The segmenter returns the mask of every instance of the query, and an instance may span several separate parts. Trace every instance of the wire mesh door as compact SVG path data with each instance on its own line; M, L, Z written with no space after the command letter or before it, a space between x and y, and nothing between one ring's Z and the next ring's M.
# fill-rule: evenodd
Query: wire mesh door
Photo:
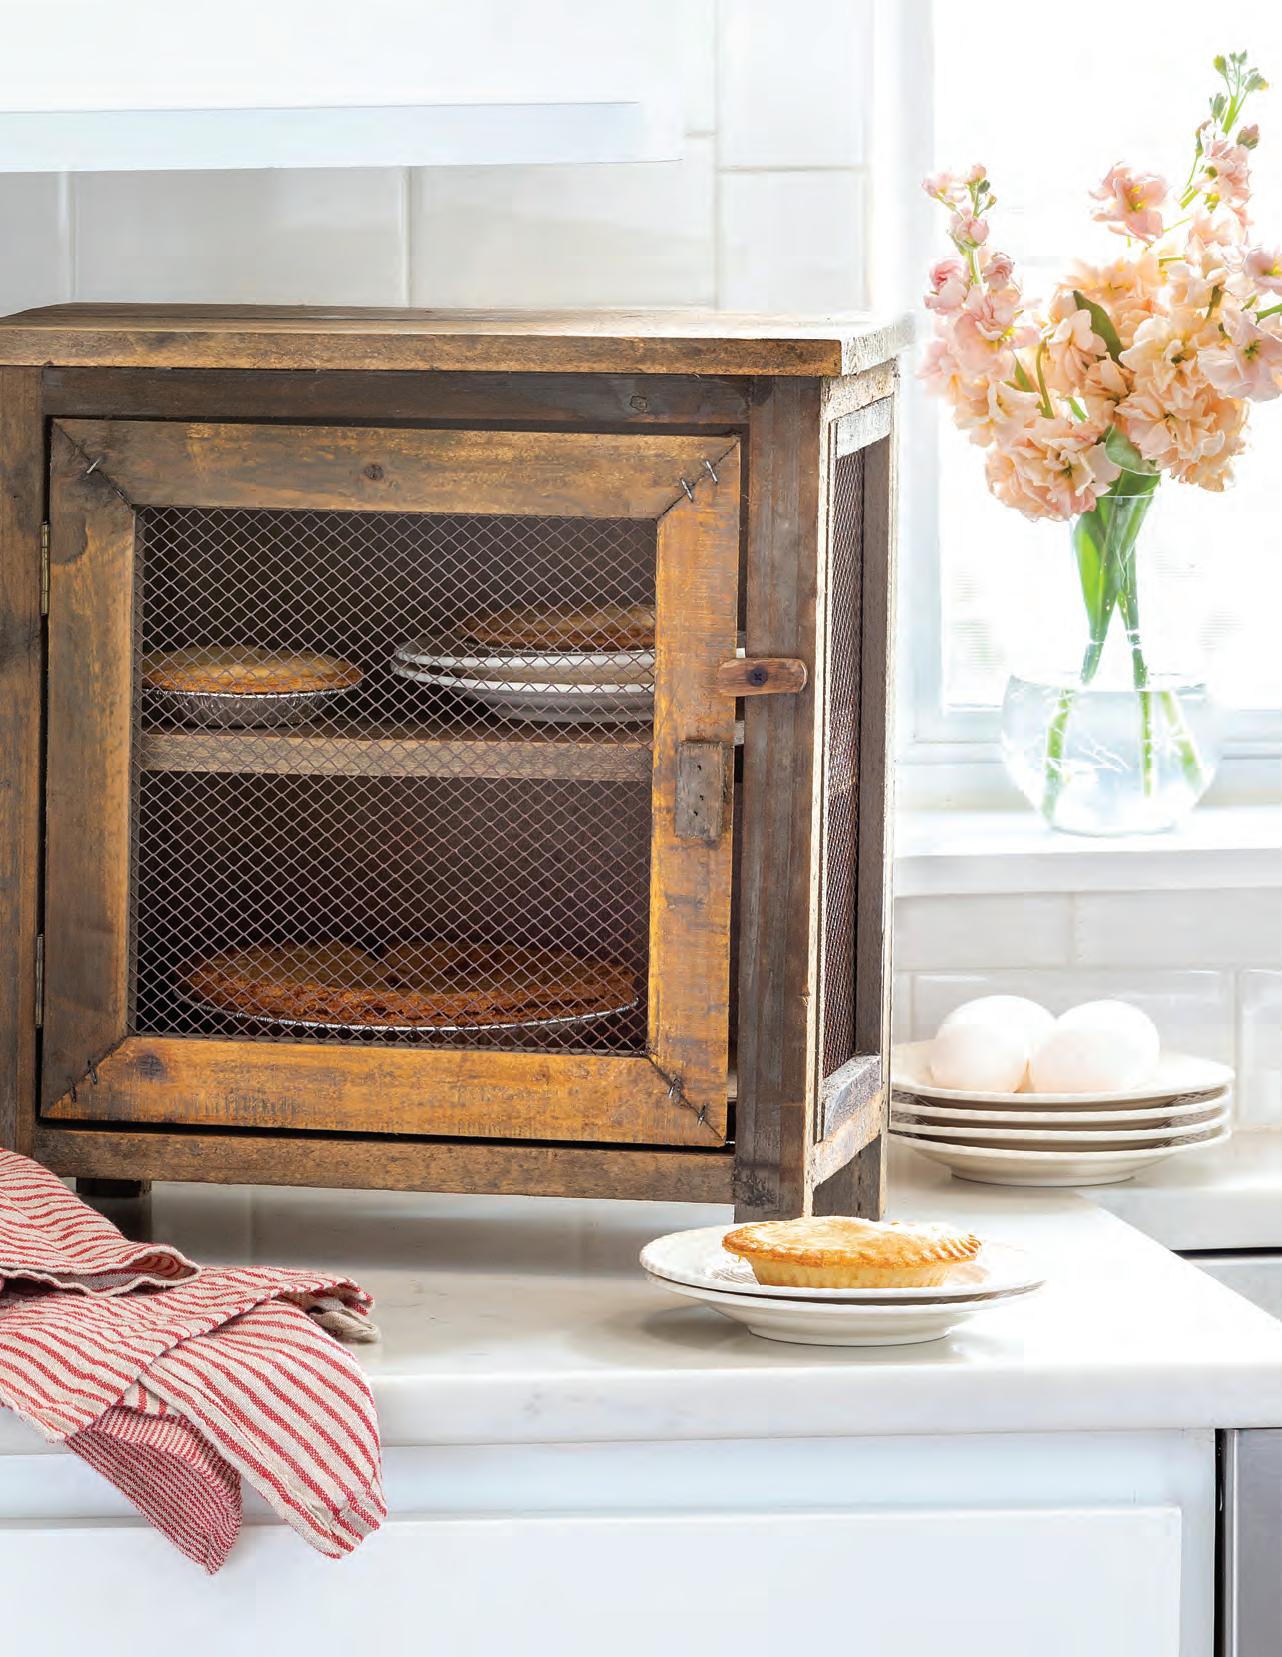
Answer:
M464 467L456 433L354 432L67 422L55 445L54 540L103 542L101 581L125 572L130 601L109 600L124 636L97 640L93 584L51 579L50 675L76 676L78 660L119 650L98 755L52 697L50 821L59 816L58 780L73 758L129 768L105 846L123 857L128 877L112 898L114 996L100 1028L63 1040L56 991L73 941L58 938L49 1054L63 1066L44 1089L52 1112L297 1126L675 1140L719 1135L724 1113L730 833L682 837L675 818L682 743L732 740L732 707L709 689L717 660L733 654L737 571L736 455L685 453L697 441L471 434ZM49 850L53 910L63 898L57 830ZM572 480L549 500L550 476Z

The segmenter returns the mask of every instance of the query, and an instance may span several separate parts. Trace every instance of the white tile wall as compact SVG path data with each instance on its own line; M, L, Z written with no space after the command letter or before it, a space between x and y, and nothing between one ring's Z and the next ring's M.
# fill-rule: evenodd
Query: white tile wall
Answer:
M1072 960L1092 964L1129 964L1141 961L1175 960L1244 968L1282 962L1282 890L1243 890L1108 892L1078 894L1074 900Z
M640 166L205 173L143 173L0 179L5 236L0 244L0 312L63 299L525 306L713 305L731 309L827 310L859 307L867 290L866 120L872 71L873 0L682 0L679 35L669 43L672 74L683 98L687 139L681 161Z
M941 969L1055 966L1069 958L1072 920L1071 901L1067 895L960 896L945 902L930 897L900 898L895 911L895 961L898 969L937 970Z
M1243 1126L1282 1128L1282 970L1250 970L1240 974L1238 1006L1238 1057L1243 1079L1239 1089L1238 1114Z

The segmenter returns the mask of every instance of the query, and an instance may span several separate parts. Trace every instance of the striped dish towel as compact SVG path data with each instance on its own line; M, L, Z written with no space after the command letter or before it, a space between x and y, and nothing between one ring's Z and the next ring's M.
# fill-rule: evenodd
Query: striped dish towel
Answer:
M112 1483L185 1554L213 1574L225 1560L240 1528L243 1476L309 1544L330 1557L342 1557L379 1525L384 1516L378 1427L373 1399L361 1368L336 1340L373 1340L369 1296L352 1282L323 1273L271 1268L200 1268L171 1247L132 1243L41 1166L15 1153L0 1151L0 1400L52 1441L64 1442Z

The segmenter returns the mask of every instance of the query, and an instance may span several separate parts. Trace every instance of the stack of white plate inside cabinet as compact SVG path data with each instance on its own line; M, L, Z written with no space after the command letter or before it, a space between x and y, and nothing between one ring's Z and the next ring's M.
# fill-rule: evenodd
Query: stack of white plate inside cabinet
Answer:
M397 647L389 664L391 673L401 679L462 696L498 715L532 722L573 725L647 722L653 717L655 650L488 649L415 639Z
M1228 1108L1233 1072L1226 1064L1174 1052L1163 1053L1149 1081L1127 1090L1093 1093L979 1092L941 1086L930 1079L930 1041L897 1046L892 1053L892 1133L923 1155L950 1168L955 1176L984 1183L1029 1186L1067 1186L1118 1183L1165 1159L1219 1143L1229 1137Z
M979 1314L1041 1288L1044 1275L1022 1250L987 1239L976 1258L955 1269L944 1284L920 1287L802 1288L759 1284L747 1262L726 1252L722 1241L732 1226L714 1226L667 1234L644 1247L639 1262L651 1281L675 1295L701 1302L762 1338L809 1345L866 1346L915 1344L942 1338Z

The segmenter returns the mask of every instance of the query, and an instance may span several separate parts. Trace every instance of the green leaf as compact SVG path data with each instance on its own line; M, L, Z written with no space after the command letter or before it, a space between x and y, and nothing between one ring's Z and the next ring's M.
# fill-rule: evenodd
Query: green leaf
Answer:
M1109 592L1110 587L1107 554L1107 532L1102 513L1098 507L1094 511L1080 515L1073 525L1072 540L1078 568L1079 579L1092 639L1104 637L1115 598L1110 601Z
M1035 387L1021 361L1016 356L1015 363L1015 380L1018 388L1026 392L1033 392Z
M1074 290L1074 298L1078 307L1087 311L1091 319L1092 330L1104 343L1111 357L1116 361L1120 359L1122 348L1120 340L1115 327L1105 310L1096 303L1088 299L1078 290Z
M1107 492L1107 496L1132 497L1152 494L1160 481L1161 473L1145 459L1118 427L1111 425L1103 440L1104 449L1109 458L1121 468L1121 473Z

